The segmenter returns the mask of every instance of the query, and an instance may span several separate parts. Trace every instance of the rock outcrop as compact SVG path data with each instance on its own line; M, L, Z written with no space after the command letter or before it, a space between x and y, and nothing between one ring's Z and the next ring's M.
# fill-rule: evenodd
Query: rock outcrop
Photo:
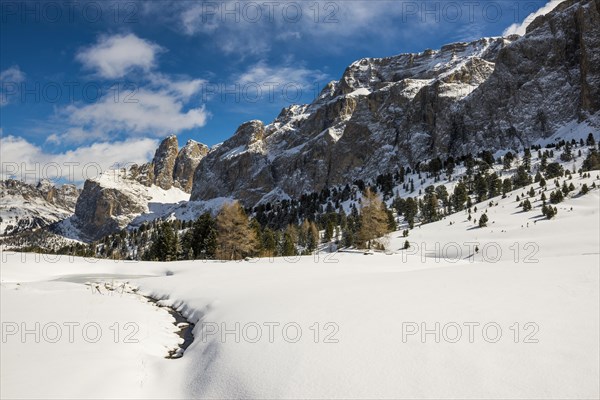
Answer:
M156 218L163 217L161 213L180 201L188 200L192 185L195 170L201 160L208 152L208 146L191 140L179 151L177 137L172 135L163 140L157 150L151 163L131 166L128 170L107 171L97 178L87 180L75 208L75 213L72 222L83 240L95 240L125 227L141 214L156 212ZM157 190L153 184L164 191Z
M183 148L179 151L177 138L174 134L163 140L156 151L152 162L140 165L133 164L128 171L128 177L146 186L155 185L163 189L167 190L174 186L187 192L191 192L195 170L201 160L208 154L209 150L208 146L190 139Z
M112 187L105 185L99 180L86 180L82 193L75 209L75 224L83 235L82 239L94 240L102 237L122 228L127 224L129 220L125 218L129 215L141 213L147 210L145 202L141 201L140 192L135 190L125 190L119 187Z
M194 173L201 160L208 154L209 150L208 146L192 140L188 140L186 144L179 152L175 160L172 175L174 185L189 193L192 188Z
M154 184L166 190L170 189L173 185L173 173L175 164L178 154L178 143L176 135L171 135L162 141L159 147L156 151L154 158L152 162L154 170Z
M248 206L279 196L298 196L304 192L319 190L329 185L344 184L357 179L374 179L378 174L394 171L400 165L411 165L438 156L461 155L486 149L493 150L523 147L552 134L560 127L574 120L584 120L600 111L600 0L567 0L547 15L534 20L524 37L487 38L469 43L456 43L434 50L379 59L362 59L348 67L340 80L329 84L312 104L287 107L270 125L252 121L242 125L232 137L205 157L196 169L191 200L209 200L216 197L236 197Z
M10 179L0 182L0 235L10 235L25 231L46 227L73 214L80 191L73 185L64 185L57 187L49 181L44 179L36 185L29 184L15 180Z
M39 182L36 188L44 197L46 201L69 210L74 210L78 198L80 193L76 186L71 184L66 184L56 187L49 181L44 179Z

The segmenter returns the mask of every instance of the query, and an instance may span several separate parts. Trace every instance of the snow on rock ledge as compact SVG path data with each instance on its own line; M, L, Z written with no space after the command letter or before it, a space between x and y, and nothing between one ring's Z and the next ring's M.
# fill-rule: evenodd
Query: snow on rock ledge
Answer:
M82 240L95 240L125 227L139 214L147 213L156 208L166 212L169 204L175 206L178 202L189 200L189 194L175 187L165 190L153 185L148 187L134 180L126 178L126 170L109 170L96 178L87 180L77 203L72 223L80 231ZM157 219L163 215L156 215Z

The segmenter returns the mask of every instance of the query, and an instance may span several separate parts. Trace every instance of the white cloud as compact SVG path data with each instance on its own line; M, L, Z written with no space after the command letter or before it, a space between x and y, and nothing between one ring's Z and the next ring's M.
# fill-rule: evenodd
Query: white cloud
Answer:
M300 2L293 0L283 0L276 2L241 2L237 0L225 0L214 2L184 2L173 0L166 5L162 2L147 2L143 11L162 23L167 24L186 36L207 35L214 38L210 43L226 54L234 54L244 58L248 56L259 56L271 51L274 42L284 43L301 39L307 44L308 40L322 48L337 48L357 45L356 41L342 40L357 35L375 34L381 37L387 37L404 24L397 24L404 11L399 2L391 0L376 1L360 0L349 2ZM419 16L409 16L412 22L419 20Z
M50 153L20 137L12 136L2 138L0 151L2 160L0 171L0 179L12 178L34 183L43 178L54 180L60 179L65 182L79 184L87 178L95 177L99 172L116 167L121 167L135 163L139 164L149 161L152 157L158 144L157 140L145 138L131 139L114 142L101 142L60 153Z
M205 79L192 79L185 77L174 78L161 73L150 73L147 78L151 87L156 88L163 89L177 98L187 101L194 95L198 93L207 82Z
M19 83L25 80L25 75L20 69L18 65L15 65L5 70L0 72L0 81L5 82L15 82Z
M19 84L25 80L25 73L21 71L18 65L15 65L0 72L0 107L4 106L10 103L10 99L9 96L13 96L19 94Z
M94 45L77 54L76 58L103 78L119 78L134 70L142 72L129 77L132 81L116 95L114 91L108 91L95 102L90 104L71 104L58 111L58 117L68 127L62 129L60 134L51 138L54 143L68 140L80 143L91 140L108 139L116 134L154 136L163 136L168 133L174 133L204 126L209 114L201 104L189 104L199 92L206 81L182 76L172 76L156 71L156 56L163 48L151 42L131 34L125 35L104 36Z
M61 140L59 136L55 133L54 133L52 134L51 134L46 138L45 143L50 144L60 144Z
M76 55L76 59L82 63L88 69L93 70L100 76L107 79L120 78L137 69L147 72L155 67L157 54L165 50L158 45L149 41L140 38L133 34L122 35L104 36L100 37L96 44L82 50Z
M140 89L128 99L123 98L115 102L113 95L106 95L96 103L77 106L73 105L67 107L62 111L72 128L68 129L62 136L71 140L82 142L89 139L106 138L116 133L123 132L128 135L165 136L165 134L200 127L205 124L209 114L203 106L185 109L184 105L185 93L171 91L167 88L156 90Z
M255 83L262 86L269 84L275 84L282 86L291 83L305 87L311 86L316 82L320 82L327 79L327 75L319 70L313 70L300 66L292 66L290 61L283 65L275 66L270 66L263 60L251 66L243 72L238 74L234 75L233 80L241 84Z
M527 27L538 17L546 14L552 11L559 4L565 0L551 0L544 6L537 11L527 16L523 22L519 24L517 23L511 25L503 32L503 36L509 36L507 35L517 34L523 36L526 32Z

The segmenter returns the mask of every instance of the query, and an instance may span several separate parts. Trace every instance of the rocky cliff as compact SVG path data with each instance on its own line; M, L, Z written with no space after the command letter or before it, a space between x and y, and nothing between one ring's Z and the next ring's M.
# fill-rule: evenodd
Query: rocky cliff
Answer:
M155 185L163 189L167 190L174 186L182 189L187 192L191 191L195 170L201 159L207 155L209 148L205 145L190 139L183 148L179 150L177 137L174 135L170 135L161 142L157 150L151 163L140 165L142 166L134 165L129 169L129 177L147 186Z
M127 170L107 171L99 177L86 180L80 197L75 207L75 213L69 224L75 227L78 232L77 236L87 240L95 240L125 227L141 214L147 213L158 218L163 216L170 206L189 199L189 193L192 187L194 172L199 162L208 152L208 146L191 140L179 151L176 136L172 135L162 140L151 163L140 165L133 165ZM59 226L58 231L69 229L69 227Z
M193 181L194 173L201 160L208 154L209 150L208 146L189 139L185 146L178 153L173 165L172 177L174 184L186 192L191 192Z
M331 82L312 104L289 106L269 125L254 121L243 124L230 139L212 151L200 163L195 173L191 200L202 200L232 196L249 205L279 197L291 196L358 179L370 179L381 173L436 156L459 155L483 149L519 148L552 134L558 128L571 121L585 119L600 111L600 0L570 0L561 4L552 12L535 20L524 37L488 38L469 43L456 43L434 50L379 59L362 59L348 67L339 81Z
M130 177L130 172L123 169L106 171L98 177L86 180L82 191L76 205L74 215L67 223L57 227L57 231L63 232L73 226L78 230L75 236L87 241L99 239L105 236L125 227L142 214L147 214L149 219L159 218L169 214L169 208L189 199L189 194L175 187L165 190L156 186L151 187L144 185Z
M169 136L159 146L152 162L114 173L125 178L119 185L105 177L87 182L77 202L73 224L90 240L121 228L148 212L147 219L168 215L169 209L161 205L179 203L191 189L191 200L200 201L234 197L248 206L316 191L328 186L348 183L358 179L368 180L404 165L410 166L436 156L461 155L482 150L518 149L549 136L569 123L600 118L600 0L567 0L547 15L534 20L524 37L485 38L469 43L453 43L440 49L377 59L368 58L356 61L346 69L339 81L330 82L312 104L288 106L269 124L254 120L241 125L232 137L211 150L191 140L179 151L176 136ZM57 198L51 190L44 195L49 199ZM188 207L186 216L193 218L192 208Z
M43 180L34 185L10 179L0 182L0 235L10 235L24 231L42 228L68 217L73 214L79 191L74 185L64 185L57 187L47 180Z

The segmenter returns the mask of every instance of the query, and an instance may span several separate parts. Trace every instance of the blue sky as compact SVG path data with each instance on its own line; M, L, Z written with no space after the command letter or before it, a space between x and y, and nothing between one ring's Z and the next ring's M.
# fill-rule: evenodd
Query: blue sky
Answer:
M171 133L177 134L182 145L189 137L212 146L231 136L242 122L253 119L269 122L288 104L310 102L328 81L339 78L350 63L362 57L383 57L405 52L418 52L453 42L522 31L524 20L547 4L547 0L517 1L290 1L128 1L2 1L0 11L0 72L2 80L0 104L3 161L25 156L47 161L92 158L140 162L151 157L157 141Z

